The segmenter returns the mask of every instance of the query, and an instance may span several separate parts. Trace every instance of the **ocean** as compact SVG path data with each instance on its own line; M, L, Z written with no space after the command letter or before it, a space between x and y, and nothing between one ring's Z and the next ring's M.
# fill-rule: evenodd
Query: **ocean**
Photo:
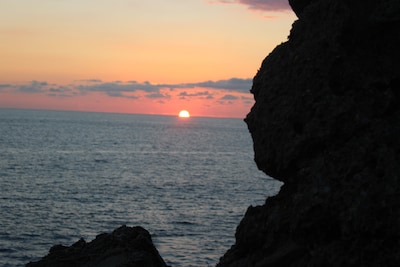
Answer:
M252 140L242 119L208 118L193 117L186 119L170 116L138 115L76 112L0 109L0 267L23 266L30 261L35 261L46 255L51 246L56 244L71 245L82 237L88 242L102 232L110 232L121 225L142 226L150 232L154 243L167 264L175 267L215 266L219 259L234 243L235 230L248 206L264 204L266 198L277 193L281 184L259 171L253 160Z

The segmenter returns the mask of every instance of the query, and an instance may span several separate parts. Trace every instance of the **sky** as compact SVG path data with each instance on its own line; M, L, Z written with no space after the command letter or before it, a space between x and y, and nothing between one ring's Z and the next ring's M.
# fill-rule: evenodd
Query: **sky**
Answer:
M147 114L176 115L184 108L194 116L244 118L254 103L253 97L250 93L252 79L261 65L262 60L279 44L287 40L292 23L296 18L285 0L50 0L1 0L0 5L0 108L44 109Z

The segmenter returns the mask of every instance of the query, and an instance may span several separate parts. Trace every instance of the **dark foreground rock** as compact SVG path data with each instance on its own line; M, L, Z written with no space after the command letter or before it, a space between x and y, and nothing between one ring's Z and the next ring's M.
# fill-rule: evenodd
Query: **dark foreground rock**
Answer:
M400 0L289 0L291 5L299 18L293 25L288 41L278 46L264 61L254 80L252 89L256 102L246 120L254 142L255 160L259 168L269 175L285 183L277 196L269 198L263 206L250 207L237 229L235 245L220 259L219 267L236 266L400 266Z
M69 247L58 245L54 246L50 249L49 254L37 262L28 263L26 267L165 267L167 266L152 243L151 237L148 231L140 227L131 227L123 226L113 231L111 234L104 233L99 235L92 241L88 243L82 239Z

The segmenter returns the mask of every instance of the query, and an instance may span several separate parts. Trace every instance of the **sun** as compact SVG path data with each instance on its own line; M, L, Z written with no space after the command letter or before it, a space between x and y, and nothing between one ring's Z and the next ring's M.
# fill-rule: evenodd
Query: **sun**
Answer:
M181 118L189 118L190 117L190 113L186 110L182 110L180 111L178 116Z

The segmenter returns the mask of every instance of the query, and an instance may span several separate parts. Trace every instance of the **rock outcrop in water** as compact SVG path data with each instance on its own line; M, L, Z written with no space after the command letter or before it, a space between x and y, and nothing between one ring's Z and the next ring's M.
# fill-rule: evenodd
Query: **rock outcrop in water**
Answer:
M132 227L122 226L115 230L110 234L105 233L99 235L92 241L88 243L82 239L69 247L59 245L53 246L50 250L49 254L37 262L28 263L25 267L117 267L165 267L167 266L152 243L151 237L148 231L140 227Z
M288 41L278 46L264 61L254 80L252 89L256 102L246 120L254 142L255 160L260 170L285 183L278 195L267 199L264 206L250 207L237 229L235 245L220 259L219 267L234 266L400 266L400 48L400 0L289 0L290 4L299 18L293 25Z

